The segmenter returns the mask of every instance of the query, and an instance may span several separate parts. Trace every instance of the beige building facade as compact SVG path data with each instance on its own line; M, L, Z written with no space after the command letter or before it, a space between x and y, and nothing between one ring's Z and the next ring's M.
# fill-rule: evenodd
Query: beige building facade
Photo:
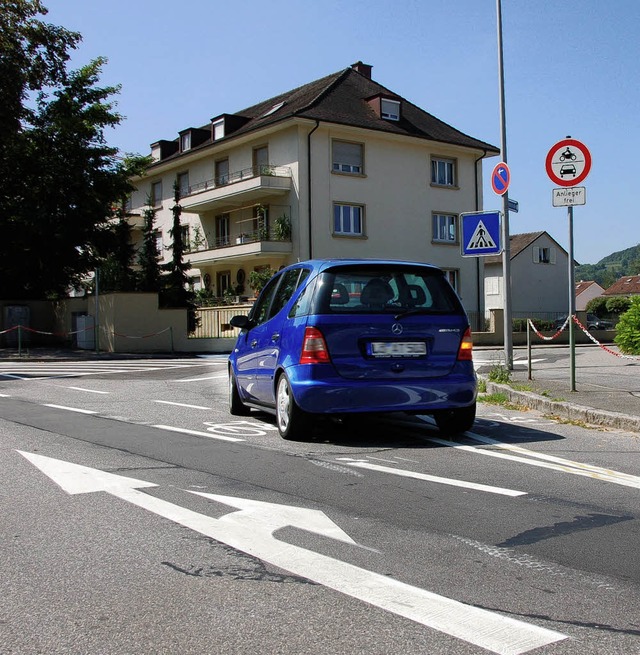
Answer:
M195 289L207 289L214 296L253 297L249 282L251 271L276 270L291 262L312 258L389 258L424 261L443 267L468 310L483 311L482 267L476 258L461 258L460 213L482 210L482 160L498 154L498 148L456 130L371 79L371 67L360 63L234 114L217 115L207 126L179 130L175 139L158 141L151 146L154 162L145 177L134 181L138 190L131 197L130 216L136 243L142 241L143 212L150 202L157 209L155 228L164 261L169 261L175 184L180 188L181 223Z

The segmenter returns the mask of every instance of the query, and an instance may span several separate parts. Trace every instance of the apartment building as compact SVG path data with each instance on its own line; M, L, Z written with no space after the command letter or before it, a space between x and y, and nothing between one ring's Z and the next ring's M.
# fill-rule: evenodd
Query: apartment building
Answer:
M183 234L190 247L187 257L196 288L207 288L220 297L228 290L239 296L254 294L247 282L251 270L275 269L300 259L334 257L381 257L427 261L443 268L469 310L482 309L482 264L475 258L461 258L459 214L482 209L482 159L500 153L494 146L460 132L372 79L371 66L358 62L345 69L237 112L216 114L206 126L181 128L173 139L160 140L150 145L154 162L144 178L136 180L137 189L131 200L131 217L137 240L141 239L142 213L149 199L157 209L157 237L165 261L170 260L170 234L175 182L180 188Z

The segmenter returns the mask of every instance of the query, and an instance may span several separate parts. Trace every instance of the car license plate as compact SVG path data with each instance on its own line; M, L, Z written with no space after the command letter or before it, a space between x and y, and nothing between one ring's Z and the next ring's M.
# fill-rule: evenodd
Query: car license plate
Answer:
M426 355L426 342L371 342L371 354L375 357L418 357Z

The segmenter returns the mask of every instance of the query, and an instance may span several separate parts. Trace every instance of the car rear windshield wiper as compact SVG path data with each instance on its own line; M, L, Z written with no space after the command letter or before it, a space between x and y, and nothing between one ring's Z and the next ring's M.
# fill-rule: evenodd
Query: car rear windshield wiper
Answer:
M403 311L399 313L394 316L395 320L399 320L404 317L413 315L422 314L430 314L434 312L428 308L421 308L415 307L417 308L411 308Z

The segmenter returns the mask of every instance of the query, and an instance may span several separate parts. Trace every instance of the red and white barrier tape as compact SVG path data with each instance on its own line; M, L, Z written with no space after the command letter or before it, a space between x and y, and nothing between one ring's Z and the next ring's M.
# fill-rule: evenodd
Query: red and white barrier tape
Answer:
M611 349L598 341L584 325L580 322L576 315L572 316L568 316L561 328L552 336L545 336L538 330L530 319L528 319L529 325L538 337L546 341L550 341L558 337L564 330L567 326L570 318L572 318L575 324L588 336L591 341L607 352L619 358L633 360L640 360L640 357L636 357L620 353Z

